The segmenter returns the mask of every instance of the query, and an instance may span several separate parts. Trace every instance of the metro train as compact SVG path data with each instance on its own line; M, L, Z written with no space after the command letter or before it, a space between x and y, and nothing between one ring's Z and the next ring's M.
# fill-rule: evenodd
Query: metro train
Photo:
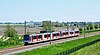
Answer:
M35 43L47 41L59 39L64 38L75 36L79 36L80 34L79 35L79 30L64 30L66 31L54 32L48 33L44 33L34 34L24 35L24 40L23 38L24 44L25 45Z

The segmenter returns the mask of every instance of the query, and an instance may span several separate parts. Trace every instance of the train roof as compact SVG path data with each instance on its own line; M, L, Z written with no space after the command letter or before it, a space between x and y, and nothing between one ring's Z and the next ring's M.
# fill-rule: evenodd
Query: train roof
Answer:
M63 30L65 31L53 32L51 33L55 33L66 32L71 32L80 31L78 30ZM31 36L33 36L45 34L50 34L50 32L48 33L44 33L32 34L28 34Z
M63 30L65 31L60 31L63 32L74 32L74 30Z

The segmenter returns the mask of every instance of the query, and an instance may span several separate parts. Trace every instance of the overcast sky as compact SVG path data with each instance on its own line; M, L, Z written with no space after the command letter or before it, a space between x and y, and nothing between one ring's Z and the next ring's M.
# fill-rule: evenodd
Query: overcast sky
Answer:
M58 21L63 22L61 21L65 22L70 21L68 22L75 21L94 21L92 22L96 21L100 21L100 0L0 0L0 22L22 22L26 20L27 21L40 21L47 20Z

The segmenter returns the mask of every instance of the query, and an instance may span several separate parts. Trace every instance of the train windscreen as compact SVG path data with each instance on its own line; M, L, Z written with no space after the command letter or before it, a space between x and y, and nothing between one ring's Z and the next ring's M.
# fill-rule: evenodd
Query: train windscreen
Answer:
M29 35L24 35L24 42L28 42L29 40Z

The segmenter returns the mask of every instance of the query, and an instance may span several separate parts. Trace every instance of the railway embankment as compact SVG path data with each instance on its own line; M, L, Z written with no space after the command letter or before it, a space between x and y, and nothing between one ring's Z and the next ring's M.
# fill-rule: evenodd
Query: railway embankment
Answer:
M34 50L21 53L15 55L28 55L26 54L30 55L34 55L32 54L37 55L53 55L60 52L64 51L68 49L72 49L73 48L81 45L92 41L98 39L100 39L100 34L98 35L93 36L80 39L74 40L68 42L58 43L60 44L55 44L47 46L40 48L34 49Z

